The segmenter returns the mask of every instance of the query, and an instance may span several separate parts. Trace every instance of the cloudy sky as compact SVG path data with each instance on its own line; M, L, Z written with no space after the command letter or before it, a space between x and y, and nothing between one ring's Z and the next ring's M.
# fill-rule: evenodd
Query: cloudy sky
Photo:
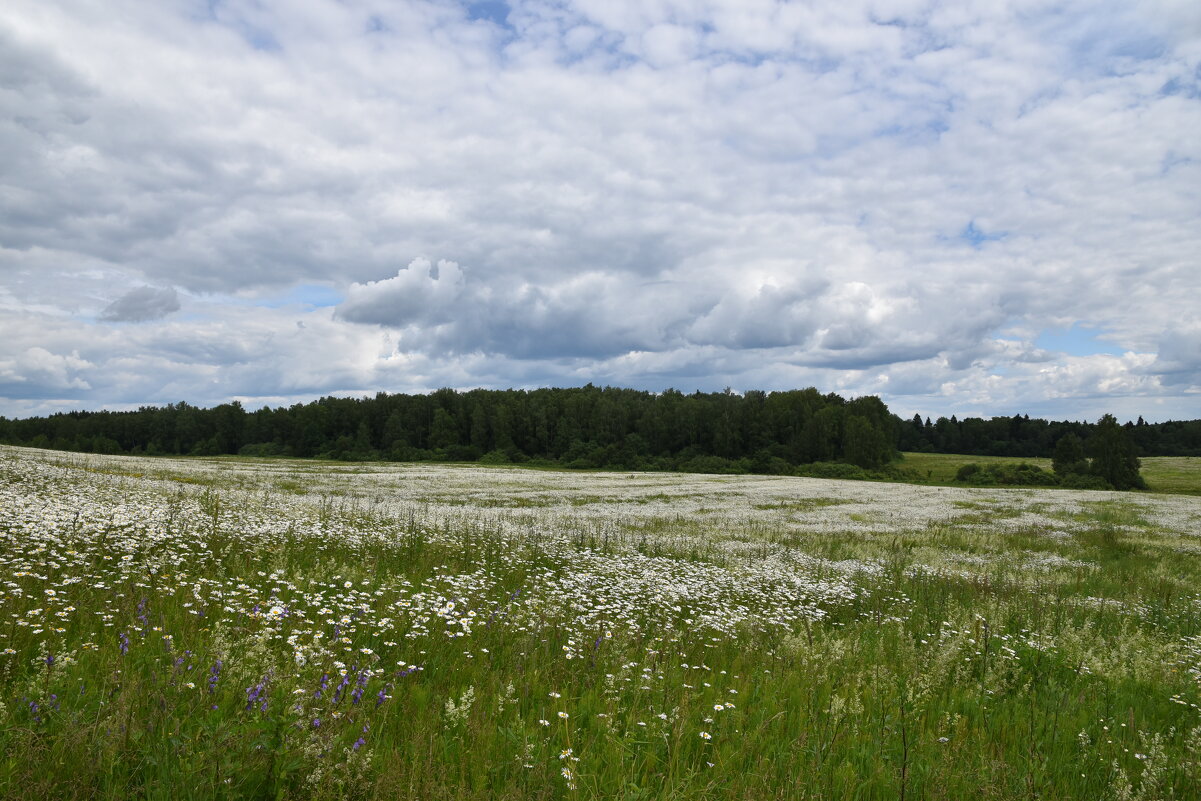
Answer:
M605 384L681 391L815 386L845 395L878 394L899 414L1027 414L1057 418L1201 418L1201 2L926 0L514 0L507 2L320 0L6 0L0 7L0 414L12 417L76 408L122 408L184 400L204 406L236 398L250 407L380 391Z

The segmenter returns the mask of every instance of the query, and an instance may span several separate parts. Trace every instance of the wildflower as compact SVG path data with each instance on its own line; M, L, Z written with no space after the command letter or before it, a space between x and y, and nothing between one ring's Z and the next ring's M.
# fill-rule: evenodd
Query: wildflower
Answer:
M248 701L246 707L247 710L251 709L261 697L265 687L266 677L257 684L246 689ZM264 711L266 707L266 700L262 704Z
M210 694L215 693L216 688L223 665L222 660L218 659L210 670L210 678L208 682L208 687Z
M699 734L700 738L707 741L712 739L712 735L706 731L701 731Z
M557 714L560 719L564 719L565 720L569 718L569 714L567 712L563 711L559 711Z

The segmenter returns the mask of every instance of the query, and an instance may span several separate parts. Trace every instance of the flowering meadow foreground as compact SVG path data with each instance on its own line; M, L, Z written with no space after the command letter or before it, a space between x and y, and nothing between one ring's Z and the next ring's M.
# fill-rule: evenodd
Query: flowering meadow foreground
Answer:
M1201 783L1201 498L1130 493L963 489L773 477L543 472L513 469L235 460L157 460L0 448L0 557L4 566L0 652L0 796L5 798L524 799L550 798L829 799L1198 798Z

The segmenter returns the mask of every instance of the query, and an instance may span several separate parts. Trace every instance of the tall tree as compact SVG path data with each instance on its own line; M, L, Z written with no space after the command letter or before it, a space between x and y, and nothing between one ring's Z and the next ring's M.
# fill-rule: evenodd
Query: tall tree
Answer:
M1116 489L1146 489L1146 484L1139 472L1140 462L1135 453L1134 446L1127 432L1111 414L1106 414L1099 420L1092 436L1089 441L1089 449L1092 455L1091 472L1105 479Z
M1068 433L1061 437L1056 444L1052 464L1054 472L1058 475L1063 476L1088 472L1089 466L1083 442L1075 433Z

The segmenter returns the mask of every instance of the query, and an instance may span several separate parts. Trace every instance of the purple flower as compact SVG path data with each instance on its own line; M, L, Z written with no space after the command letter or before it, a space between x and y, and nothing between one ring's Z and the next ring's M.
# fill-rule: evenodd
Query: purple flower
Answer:
M365 670L359 675L356 687L352 694L352 703L356 705L359 703L365 690L365 686L368 680L367 672Z
M350 683L350 677L352 673L357 671L357 666L352 666L351 670L344 675L335 692L333 703L337 705L341 701L345 687Z
M222 660L217 660L210 671L210 678L208 683L208 687L210 694L214 693L216 688L223 665Z
M248 687L246 691L248 699L246 709L249 710L259 701L265 688L266 678L265 677L259 683L251 687ZM264 698L262 706L262 711L266 710L266 702Z
M119 646L121 654L126 654L129 649L129 638L125 632L121 632L119 635Z

